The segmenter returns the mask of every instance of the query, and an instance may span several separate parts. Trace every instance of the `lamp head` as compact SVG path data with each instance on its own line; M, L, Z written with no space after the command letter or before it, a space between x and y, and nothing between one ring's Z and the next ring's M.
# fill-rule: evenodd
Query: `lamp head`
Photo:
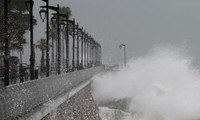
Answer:
M30 1L26 1L25 4L28 11L30 12L31 9L33 9L34 1L32 0L28 0Z
M54 15L51 19L51 21L53 24L56 23L57 19L56 15L55 17Z
M61 28L61 30L63 33L66 26L66 23L63 21L60 22Z
M123 44L120 44L119 48L121 49L124 45L124 47L127 45Z
M43 23L44 21L45 20L47 15L47 11L46 10L45 11L43 7L39 12L40 13L40 17L42 20Z

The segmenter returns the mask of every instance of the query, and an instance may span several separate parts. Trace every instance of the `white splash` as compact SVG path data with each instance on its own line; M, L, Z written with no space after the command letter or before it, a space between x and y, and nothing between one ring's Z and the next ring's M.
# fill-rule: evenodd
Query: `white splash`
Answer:
M99 107L100 117L101 115L102 120L130 120L134 118L132 117L131 114L125 112L120 110L107 108L108 107Z
M158 48L153 50L153 52L141 58L134 60L130 61L127 68L124 68L119 71L115 73L108 73L94 77L93 92L94 98L98 101L112 100L116 100L126 98L131 98L130 112L134 115L135 120L198 120L200 117L200 76L199 71L190 67L190 59L188 59L183 55L173 49L164 49Z

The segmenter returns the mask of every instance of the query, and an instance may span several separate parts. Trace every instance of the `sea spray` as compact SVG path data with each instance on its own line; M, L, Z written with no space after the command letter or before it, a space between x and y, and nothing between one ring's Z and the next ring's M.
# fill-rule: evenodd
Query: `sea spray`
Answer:
M131 102L129 108L130 113L134 116L134 120L198 120L200 117L200 75L198 70L191 67L190 64L191 63L190 58L188 58L180 52L174 49L170 49L156 48L152 52L145 56L130 61L126 67L115 73L109 72L103 75L99 75L94 77L93 88L93 95L97 102L100 101L113 100L113 101L122 99L127 98L131 98Z

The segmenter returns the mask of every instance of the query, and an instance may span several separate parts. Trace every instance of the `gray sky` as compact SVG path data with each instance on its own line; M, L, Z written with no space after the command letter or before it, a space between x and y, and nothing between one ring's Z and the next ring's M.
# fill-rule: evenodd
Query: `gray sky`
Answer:
M79 24L95 38L102 45L103 57L103 63L118 63L123 62L123 51L119 49L119 44L123 43L127 44L127 53L128 59L134 57L139 56L145 53L154 46L161 44L171 44L179 46L183 46L188 50L195 56L199 59L199 55L200 35L200 0L51 0L50 5L55 5L58 3L62 6L68 6L71 8L73 16ZM44 33L44 29L40 28L45 28L45 24L38 19L38 25L35 29L35 40L45 37ZM41 2L35 0L35 15L37 19L40 16L36 10Z

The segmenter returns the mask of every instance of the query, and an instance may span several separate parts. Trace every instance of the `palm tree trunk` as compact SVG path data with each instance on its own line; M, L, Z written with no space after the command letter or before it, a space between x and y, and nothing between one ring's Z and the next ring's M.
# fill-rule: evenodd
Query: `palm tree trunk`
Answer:
M41 57L41 63L40 67L42 78L43 76L43 75L45 72L44 57L44 50L42 50Z
M62 45L62 68L64 71L65 67L64 65L65 63L64 50L64 36L63 34Z
M54 41L56 40L52 39L52 44L51 57L51 69L54 70L55 69L55 65L54 52L54 46L55 48L54 43Z

